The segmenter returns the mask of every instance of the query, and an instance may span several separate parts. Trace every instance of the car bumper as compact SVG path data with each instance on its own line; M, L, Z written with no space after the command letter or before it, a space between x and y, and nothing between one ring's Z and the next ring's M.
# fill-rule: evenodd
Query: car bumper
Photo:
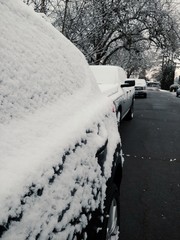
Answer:
M136 92L135 90L135 97L146 97L147 95L147 91L141 91L137 90Z

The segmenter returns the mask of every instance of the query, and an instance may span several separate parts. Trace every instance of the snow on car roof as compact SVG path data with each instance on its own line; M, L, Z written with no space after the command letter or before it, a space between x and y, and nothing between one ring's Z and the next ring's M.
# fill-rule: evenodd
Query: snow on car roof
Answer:
M1 12L0 19L0 107L0 180L1 184L0 205L0 209L2 220L11 209L6 206L16 205L22 192L26 185L25 181L31 183L37 178L38 172L52 167L52 162L56 163L61 155L70 144L74 144L80 140L92 120L92 113L96 112L96 119L98 120L102 111L102 104L105 113L109 111L110 103L108 99L102 96L86 61L83 55L74 45L55 29L39 15L35 13L32 8L27 6L21 1L8 0L0 2L0 8ZM115 133L114 141L118 140Z
M6 1L1 1L0 6L2 13L0 17L1 22L0 29L0 41L1 45L0 50L0 99L1 103L0 108L0 123L9 121L14 118L33 112L38 108L44 105L55 101L61 97L72 94L78 90L84 88L89 91L96 88L92 83L92 76L88 71L84 57L80 51L69 41L39 15L34 13L30 7L23 6L20 2L10 0Z
M144 85L142 86L146 85L146 83L145 79L135 79L135 87L136 85L140 86L138 85Z
M122 68L118 66L104 65L91 65L90 67L92 71L93 72L95 77L98 84L118 84L119 86L119 82L121 82L123 83L126 78L126 73Z

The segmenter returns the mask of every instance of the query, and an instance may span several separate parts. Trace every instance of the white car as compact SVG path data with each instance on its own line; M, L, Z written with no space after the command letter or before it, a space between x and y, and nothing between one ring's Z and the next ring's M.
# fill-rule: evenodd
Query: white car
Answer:
M63 240L80 239L112 239L111 236L118 238L119 232L119 190L123 160L119 133L117 128L116 117L112 110L112 102L106 97L102 95L83 55L75 46L39 15L21 1L8 0L0 2L0 95L0 223L0 238L4 240L17 239L59 239Z
M135 82L135 96L138 97L142 97L146 98L147 96L147 84L145 80L146 79L136 79Z
M117 117L117 122L119 126L121 120L125 118L128 120L132 120L134 115L134 99L135 91L134 87L135 83L133 81L129 82L125 82L127 75L123 68L119 67L120 66L100 65L92 65L90 67L95 77L99 87L102 93L109 97L113 102L114 104Z
M131 81L135 81L135 97L142 97L146 98L147 96L147 84L145 80L146 79L127 79L126 82Z

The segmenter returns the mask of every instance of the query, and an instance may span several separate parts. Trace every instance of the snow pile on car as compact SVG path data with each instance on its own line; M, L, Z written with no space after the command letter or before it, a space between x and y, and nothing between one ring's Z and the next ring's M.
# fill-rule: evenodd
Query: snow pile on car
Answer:
M50 102L53 102L61 97L72 94L83 88L88 95L88 92L96 89L92 84L91 74L87 73L87 67L85 66L84 58L78 49L72 47L71 41L68 41L57 31L51 27L50 23L45 23L41 16L32 14L32 10L30 7L24 11L17 2L18 1L1 1L0 6L2 10L1 19L1 30L0 41L1 45L0 52L0 69L1 77L0 82L1 86L0 91L0 109L1 113L0 118L1 123L9 121L12 119L34 111L41 106Z
M69 41L40 16L20 1L8 0L0 2L0 64L0 171L0 223L3 234L3 239L10 239L14 238L19 239L40 239L53 238L52 233L59 239L70 239L74 231L80 231L82 227L86 225L88 220L86 214L81 214L82 209L94 210L105 196L98 196L95 200L93 191L103 188L105 194L105 183L111 173L112 156L119 140L114 113L110 112L111 104L108 99L102 96L98 88L82 53ZM104 180L100 173L100 167L96 163L94 153L103 145L107 138L107 129L111 135L108 144L108 161L106 162ZM78 224L72 221L78 217L82 220ZM102 121L104 114L109 116L106 122ZM101 132L97 127L97 122L101 122ZM86 196L83 202L82 196Z

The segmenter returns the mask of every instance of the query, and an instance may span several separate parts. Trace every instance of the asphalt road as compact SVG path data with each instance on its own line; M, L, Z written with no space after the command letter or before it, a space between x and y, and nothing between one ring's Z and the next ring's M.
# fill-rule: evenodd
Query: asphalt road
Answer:
M180 240L180 98L176 98L172 93L157 91L149 91L147 99L139 98L135 100L135 113L133 121L123 121L120 127L120 131L122 142L125 161L124 163L123 176L121 187L121 240Z

